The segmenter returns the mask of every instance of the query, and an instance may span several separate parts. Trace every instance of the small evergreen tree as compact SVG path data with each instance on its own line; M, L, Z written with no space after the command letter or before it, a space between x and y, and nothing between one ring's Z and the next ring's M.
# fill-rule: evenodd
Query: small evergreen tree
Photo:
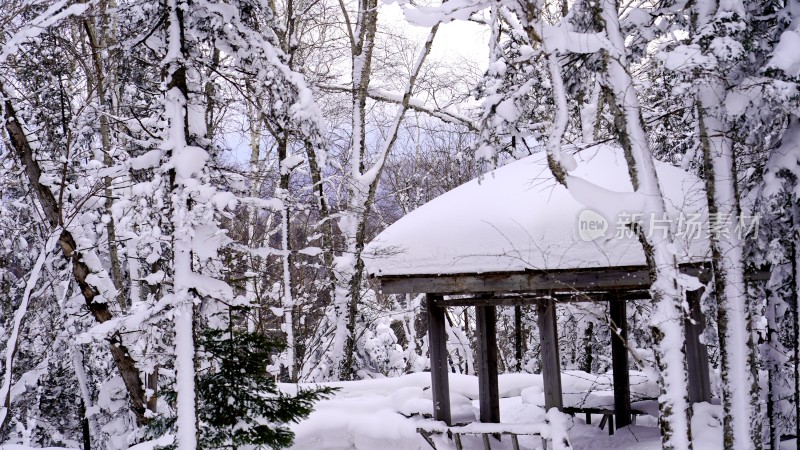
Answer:
M267 365L273 355L282 352L286 345L259 333L239 330L234 313L246 313L250 308L240 306L227 308L224 328L206 328L197 335L198 360L203 364L196 376L196 384L199 449L228 449L235 450L243 446L254 446L260 448L280 449L291 446L294 436L287 425L305 418L312 412L314 403L334 392L335 388L300 389L294 397L280 392L274 377L267 370ZM155 439L167 433L175 433L175 417L171 413L152 419L141 437L146 440ZM177 401L174 389L163 389L159 395L168 404L172 405ZM175 444L156 447L160 450L174 450Z
M227 326L223 329L207 329L200 334L198 343L203 352L203 358L208 364L208 368L200 372L197 377L199 439L201 448L215 448L236 449L243 445L272 448L282 448L290 446L294 437L287 424L301 420L312 412L314 403L332 393L334 389L328 387L304 390L299 390L294 397L280 392L273 376L267 372L266 365L272 355L283 350L285 345L259 333L237 330L232 312L246 310L242 308L230 308L228 315Z

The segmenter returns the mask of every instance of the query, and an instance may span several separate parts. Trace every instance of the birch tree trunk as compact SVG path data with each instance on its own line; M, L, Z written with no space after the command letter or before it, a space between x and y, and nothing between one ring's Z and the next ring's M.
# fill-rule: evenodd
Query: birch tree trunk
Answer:
M356 326L358 307L361 301L364 266L362 252L366 243L367 225L386 158L393 147L405 114L409 108L412 93L422 66L430 50L439 25L432 27L425 43L412 69L399 106L383 142L377 152L374 164L367 170L366 123L366 103L371 72L372 56L377 25L377 0L361 0L359 4L358 19L354 30L350 31L352 51L352 121L353 128L351 152L347 175L348 205L339 222L339 226L344 237L346 250L333 264L337 273L337 281L334 293L334 308L337 319L332 352L333 378L349 380L355 376Z
M779 326L778 317L778 311L782 302L776 291L781 287L772 281L778 277L774 271L781 271L779 266L773 270L772 278L768 283L765 291L766 299L765 318L767 322L765 349L765 363L768 374L766 411L769 448L777 448L780 441L780 434L778 428L779 417L778 410L781 399L780 391L781 381L781 365L779 352L785 352L781 345L778 333Z
M794 330L793 360L794 362L794 393L795 429L795 436L800 440L800 252L798 252L798 236L796 231L792 247L791 262L792 272L791 276L792 282L792 295L794 302L792 315Z
M731 127L725 105L727 93L737 72L738 64L719 54L715 68L700 75L696 101L700 147L702 151L709 216L710 240L717 307L717 321L721 364L723 415L723 440L726 448L741 450L761 447L761 416L758 411L759 399L758 376L744 274L744 242L741 235L741 211L737 181L736 159ZM716 51L706 38L706 34L713 30L727 30L718 34L723 38L742 37L726 25L718 29L717 22L742 24L745 18L740 15L745 10L740 1L701 3L693 13L692 27L704 53L716 58Z
M684 290L678 283L679 273L674 253L669 249L673 247L674 229L667 230L663 233L648 233L653 221L666 217L666 209L640 109L638 95L628 68L624 39L620 30L617 0L603 0L598 11L604 23L607 38L612 47L604 54L605 71L601 78L601 85L610 94L609 107L615 118L616 130L626 158L633 189L644 198L642 222L632 224L642 244L651 274L651 296L656 306L651 319L651 328L655 346L655 354L661 380L661 392L659 404L662 445L663 449L691 449L690 408L688 395L687 365L685 360L684 309ZM555 178L569 189L571 179L569 173L570 163L561 150L561 141L567 125L568 115L567 99L560 64L555 54L549 53L548 63L556 109L553 127L547 144L548 162Z
M744 277L744 244L737 227L740 223L741 214L736 183L735 157L729 127L718 115L724 115L725 88L719 83L709 83L701 92L698 106L700 138L705 170L711 233L712 264L717 302L717 322L719 337L724 417L723 422L723 439L726 448L737 449L761 448L760 418L756 408L759 402L757 376Z
M280 175L275 197L283 203L280 211L281 255L282 280L281 291L281 306L283 317L283 323L281 327L286 337L286 368L291 382L297 382L298 366L298 361L296 356L297 340L295 336L295 298L292 272L293 264L292 250L290 241L291 225L290 193L289 191L291 172L295 167L288 167L288 133L284 130L277 130L273 135L278 143L277 147Z
M332 358L333 379L351 380L354 374L355 332L357 309L361 296L361 286L363 266L360 255L364 245L363 238L363 226L360 220L367 205L363 201L367 194L366 189L359 181L365 165L366 145L366 104L377 25L377 0L359 0L356 21L353 28L343 2L341 5L347 24L351 48L351 66L352 88L351 108L352 120L352 137L351 152L346 182L349 196L347 208L338 224L345 240L346 252L334 262L335 270L339 273L333 295L336 319Z
M191 246L190 192L186 182L192 177L192 173L178 167L182 159L187 157L200 157L197 147L190 147L193 138L189 130L190 103L188 81L190 69L186 68L188 52L185 42L185 14L192 6L185 1L169 0L167 15L167 56L164 62L167 75L165 98L165 116L169 123L164 145L167 161L171 166L168 171L170 198L173 253L173 302L175 310L174 318L176 387L177 396L176 407L176 442L178 450L195 450L198 444L195 381L195 347L194 324L195 308L194 299L193 258Z
M95 90L100 110L99 120L103 158L103 163L108 167L113 166L111 134L107 115L112 114L111 108L108 101L106 84L107 78L105 66L102 57L104 50L108 48L108 38L105 30L98 34L93 18L87 18L83 22L91 50L93 66L95 71L94 78L94 89L90 86L89 91ZM106 231L108 242L111 273L111 279L118 292L116 300L123 312L127 311L128 306L127 295L124 285L122 266L118 246L115 223L112 212L114 197L111 184L112 180L110 176L104 176L103 181L104 185L105 207L108 218L106 225ZM100 2L101 17L107 17L105 9L105 2Z
M3 403L0 407L0 427L4 427L11 404L11 391L13 386L12 381L14 360L16 355L20 330L23 325L23 321L27 312L31 294L38 283L42 272L45 261L54 244L53 239L48 239L46 244L42 249L28 277L22 299L13 316L13 325L6 345L3 363L3 376L2 385L0 385L0 399Z
M645 197L644 214L645 218L639 233L651 273L651 295L656 306L651 319L652 332L656 346L655 354L661 377L661 392L659 403L662 449L692 449L692 438L690 424L691 412L688 397L687 365L685 357L684 308L684 289L678 284L679 274L676 258L672 251L674 230L644 235L642 231L653 228L651 221L666 217L666 209L638 100L638 96L627 66L624 39L620 30L617 0L604 0L602 14L605 24L606 32L616 54L606 56L606 85L613 95L615 102L609 105L615 115L621 143L625 152L631 178L635 190Z

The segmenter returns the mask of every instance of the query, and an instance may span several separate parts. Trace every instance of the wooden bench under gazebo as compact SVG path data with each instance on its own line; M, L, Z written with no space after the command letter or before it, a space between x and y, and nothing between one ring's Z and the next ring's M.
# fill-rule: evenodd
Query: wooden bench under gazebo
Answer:
M479 390L480 422L500 423L495 307L524 305L537 308L545 410L555 407L563 411L556 305L571 302L608 302L613 333L611 341L614 394L613 412L617 428L631 424L631 409L626 308L629 301L648 300L651 280L640 243L624 224L615 221L637 211L625 211L625 205L610 205L618 208L595 209L590 213L553 179L543 154L536 154L499 168L440 196L403 217L380 234L365 248L365 261L370 275L379 281L383 294L425 294L435 420L451 425L445 316L447 307L475 307ZM571 173L613 192L633 192L621 149L601 144L575 153L578 168ZM711 396L707 350L702 336L705 322L700 309L701 290L686 292L692 320L686 320L686 347L691 402L709 401ZM680 169L658 162L657 169L671 220L705 217L705 195L702 181ZM707 280L708 242L701 233L683 236L675 242L682 272Z

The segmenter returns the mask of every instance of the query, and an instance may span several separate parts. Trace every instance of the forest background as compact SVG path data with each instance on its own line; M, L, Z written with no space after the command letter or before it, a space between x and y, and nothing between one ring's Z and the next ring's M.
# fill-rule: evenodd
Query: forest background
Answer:
M316 382L392 376L428 369L426 325L419 314L423 297L383 295L366 275L362 251L379 231L425 202L508 161L545 150L555 178L568 187L569 161L560 150L613 142L630 154L633 179L648 189L648 163L657 158L705 179L712 213L763 218L755 238L713 241L716 293L703 298L715 391L724 403L725 442L738 449L774 445L781 436L798 433L798 190L800 5L795 1L453 1L431 5L315 0L105 0L81 1L7 0L0 5L0 86L5 134L0 149L0 315L2 326L1 440L39 445L78 445L91 437L93 448L120 448L147 437L157 417L174 418L179 443L196 439L196 376L216 367L200 342L201 330L231 327L287 344L264 362L281 382ZM639 302L631 310L631 347L641 368L654 370L667 393L661 400L664 448L690 446L682 399L685 374L661 338L681 334L681 292L656 282L653 303ZM609 325L605 305L592 303L559 308L562 366L600 373L609 369ZM531 310L499 307L499 354L502 371L539 372L537 323ZM453 307L448 313L450 364L453 372L475 373L472 311ZM486 45L463 58L433 48L453 20ZM745 285L743 274L754 267L771 271L768 283ZM676 272L654 262L654 281L675 280ZM649 243L656 261L665 256L666 243Z

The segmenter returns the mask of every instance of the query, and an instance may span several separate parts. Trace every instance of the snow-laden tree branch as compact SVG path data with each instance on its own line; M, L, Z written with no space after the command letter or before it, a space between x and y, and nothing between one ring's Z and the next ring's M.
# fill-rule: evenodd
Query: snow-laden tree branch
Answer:
M465 126L471 131L478 131L478 127L473 120L466 116L440 108L428 105L420 99L411 97L408 102L407 108L416 111L424 113L448 123ZM370 99L390 103L403 105L403 93L392 92L376 88L369 88L367 94ZM347 92L352 93L352 87L347 85L321 84L318 88L338 92Z

